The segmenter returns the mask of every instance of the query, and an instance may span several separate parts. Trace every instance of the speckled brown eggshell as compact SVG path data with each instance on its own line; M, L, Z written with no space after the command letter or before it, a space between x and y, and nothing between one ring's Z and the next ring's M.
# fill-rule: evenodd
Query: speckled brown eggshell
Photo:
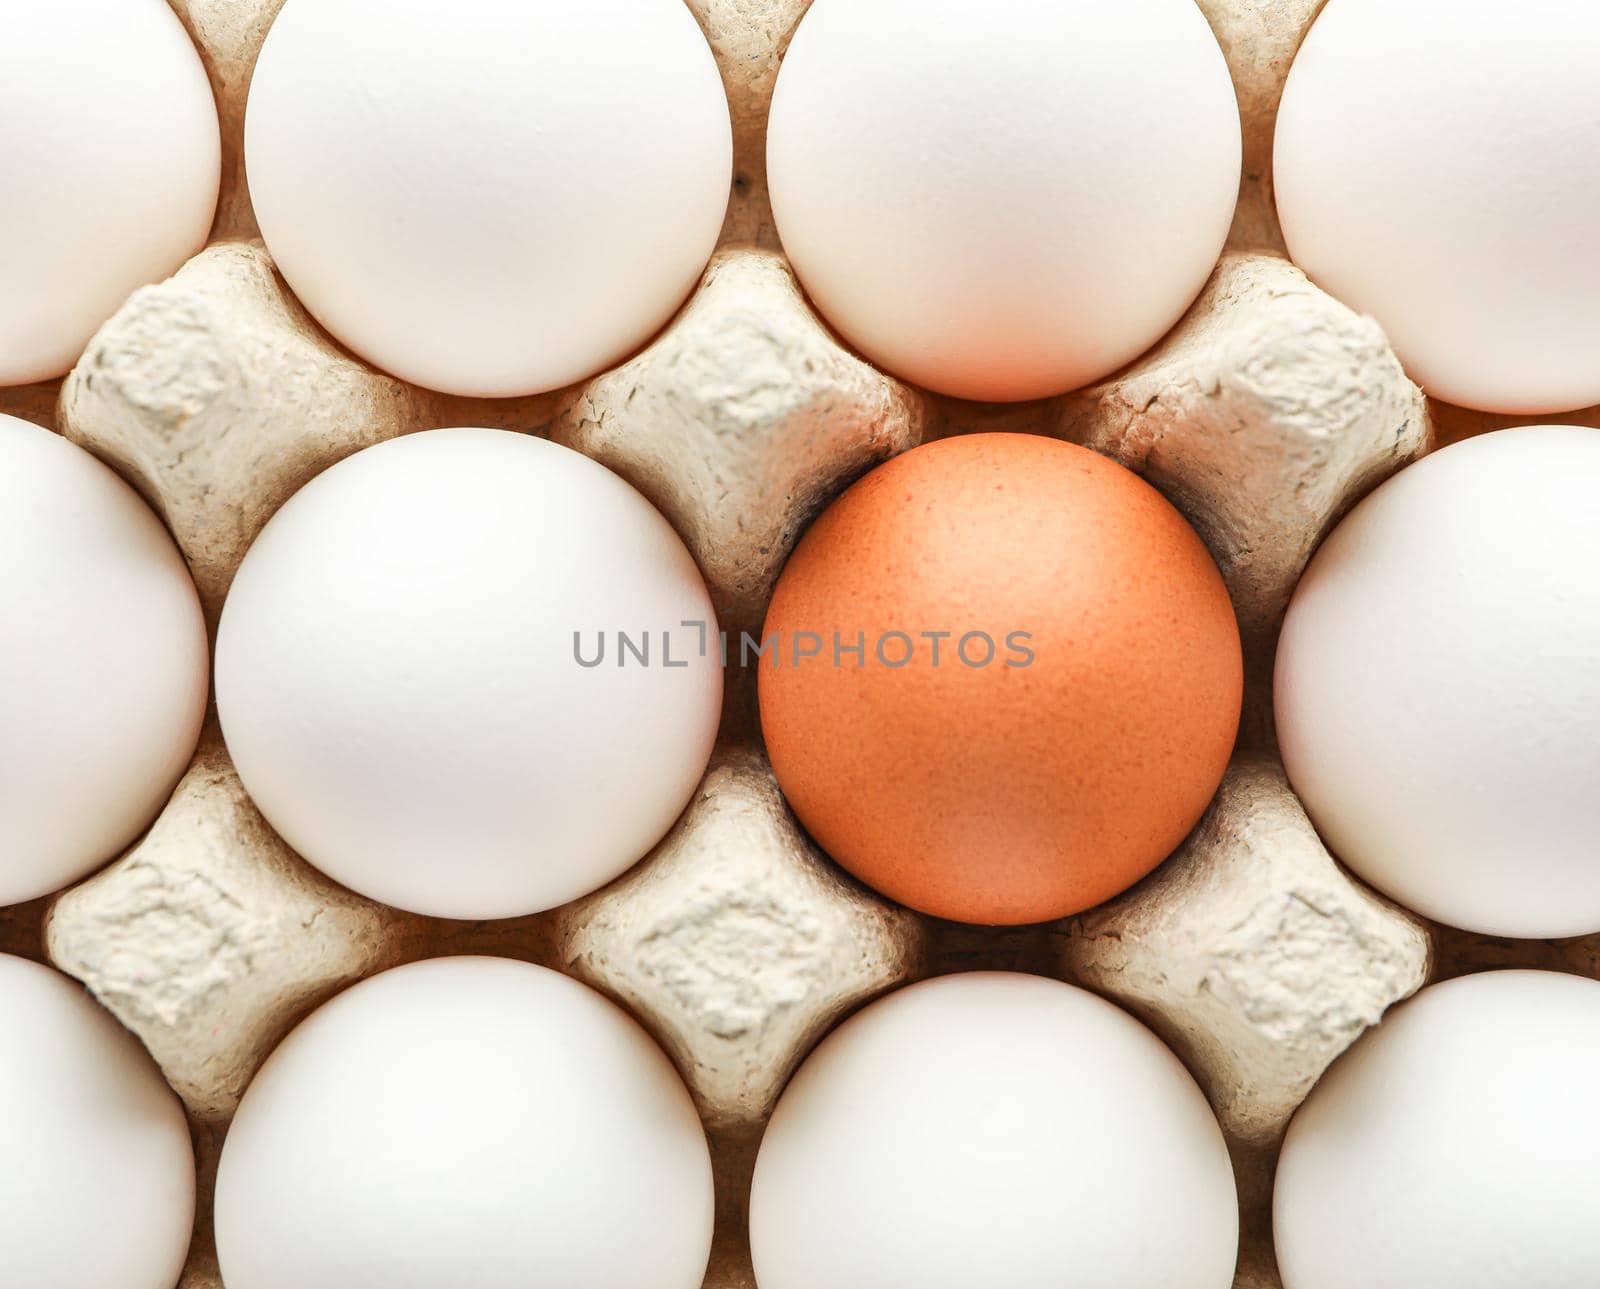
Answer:
M1242 695L1242 658L1235 616L1220 574L1198 535L1158 492L1125 468L1077 445L1023 434L980 434L930 443L892 460L858 481L817 520L792 554L775 592L762 635L775 641L760 665L760 711L771 762L796 814L822 847L855 876L892 899L934 916L982 924L1023 924L1071 915L1119 893L1154 869L1196 823L1220 781L1236 735ZM992 662L968 666L954 652L960 635L985 631L997 644ZM912 662L898 669L881 663L875 643L892 630L912 636ZM793 640L809 631L823 638L821 655L795 662ZM833 648L835 631L847 647L865 635L865 661ZM935 667L928 632L950 631ZM1032 662L1006 639L1026 631ZM891 662L906 652L898 638L885 647ZM981 659L986 649L974 639L968 657Z

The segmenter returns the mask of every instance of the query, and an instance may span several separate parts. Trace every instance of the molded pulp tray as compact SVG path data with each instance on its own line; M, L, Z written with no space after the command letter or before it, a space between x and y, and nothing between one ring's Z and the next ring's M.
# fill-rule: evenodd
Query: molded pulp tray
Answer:
M384 908L329 883L277 840L243 792L213 725L170 804L145 837L109 868L60 896L0 911L0 950L49 960L84 983L144 1041L189 1109L202 1165L200 1218L182 1289L219 1287L206 1198L226 1124L255 1068L290 1026L342 986L406 959L483 952L533 960L570 973L619 999L655 1033L688 1079L714 1142L720 1222L706 1289L752 1289L742 1207L761 1126L788 1074L828 1027L864 1000L924 974L976 968L1022 969L1066 978L1124 1003L1174 1045L1211 1099L1234 1152L1244 1214L1238 1287L1275 1287L1268 1204L1275 1151L1286 1121L1325 1067L1386 1010L1429 980L1488 966L1528 965L1600 975L1600 938L1519 944L1432 927L1364 890L1330 859L1286 784L1273 747L1269 674L1275 631L1295 580L1318 540L1355 499L1433 444L1511 422L1428 402L1404 374L1379 328L1313 287L1284 257L1270 193L1271 130L1282 82L1317 0L1201 0L1231 63L1245 123L1245 180L1229 250L1187 318L1149 354L1099 386L1049 401L1000 408L932 397L875 370L846 350L808 306L778 247L764 186L764 124L778 61L806 0L688 0L718 57L733 110L737 173L722 246L682 313L638 356L584 384L533 398L491 402L434 395L374 371L339 348L292 298L257 238L240 159L245 96L255 56L281 0L171 0L206 58L224 124L224 193L210 245L170 280L134 293L63 382L0 391L0 409L52 427L117 467L159 509L189 561L213 625L241 554L273 510L316 473L365 445L432 426L490 425L545 435L592 455L636 484L678 527L703 567L727 630L755 629L784 556L814 514L855 476L920 440L983 429L1023 430L1083 442L1139 472L1177 504L1211 546L1234 596L1245 638L1250 692L1237 757L1208 816L1171 861L1120 899L1064 924L1000 931L936 923L888 905L840 875L789 816L763 757L750 676L731 673L721 744L701 789L669 836L636 868L600 893L548 914L496 923L445 923ZM1600 425L1597 409L1550 419Z

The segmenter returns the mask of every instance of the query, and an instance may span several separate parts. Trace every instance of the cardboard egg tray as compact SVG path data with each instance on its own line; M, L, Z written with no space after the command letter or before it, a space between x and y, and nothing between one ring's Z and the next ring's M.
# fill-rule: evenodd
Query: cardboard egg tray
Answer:
M809 307L779 248L764 185L764 121L780 57L807 0L689 0L718 58L732 107L737 170L722 246L680 315L632 360L581 385L529 399L486 401L436 395L372 370L329 339L292 297L259 241L244 182L241 143L246 91L257 50L282 0L171 0L205 56L224 128L224 189L211 244L167 282L135 292L62 382L0 391L0 409L51 426L115 466L157 507L187 557L213 626L235 567L268 516L314 474L364 446L427 427L482 424L544 435L591 455L634 483L671 519L700 561L727 630L755 629L788 550L821 506L872 465L925 439L977 430L1023 430L1083 442L1144 475L1186 514L1211 547L1234 595L1247 651L1248 705L1236 757L1209 815L1158 873L1110 904L1058 925L1000 930L942 924L893 907L844 877L795 825L762 753L751 674L730 673L721 742L703 784L669 836L639 865L603 891L550 913L498 922L451 922L399 913L333 885L287 848L249 802L213 724L170 803L144 837L107 869L59 896L0 911L0 950L46 959L79 979L145 1043L190 1111L202 1166L200 1215L183 1289L219 1287L207 1196L226 1125L256 1067L290 1026L339 989L396 963L440 954L487 953L540 961L600 988L637 1014L677 1062L703 1113L717 1162L720 1223L706 1289L752 1289L743 1204L763 1123L790 1072L827 1029L860 1003L921 975L974 968L1022 969L1072 980L1126 1005L1174 1046L1208 1094L1233 1148L1243 1207L1240 1289L1276 1287L1268 1214L1274 1153L1288 1119L1325 1067L1391 1006L1433 978L1491 966L1524 964L1600 975L1600 941L1505 942L1430 926L1360 887L1329 857L1288 786L1274 749L1269 686L1275 631L1299 572L1318 541L1354 500L1433 443L1512 422L1429 403L1405 375L1378 326L1318 291L1285 259L1270 194L1271 131L1284 76L1319 0L1201 0L1233 68L1245 130L1245 174L1230 248L1187 318L1151 352L1103 384L1054 400L1000 407L932 397L875 370L846 349ZM1597 410L1547 419L1600 425Z

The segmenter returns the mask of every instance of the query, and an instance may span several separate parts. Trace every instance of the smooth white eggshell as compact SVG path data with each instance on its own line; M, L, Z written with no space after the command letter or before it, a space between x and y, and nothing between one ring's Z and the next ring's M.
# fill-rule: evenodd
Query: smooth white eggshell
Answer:
M495 919L553 907L602 886L641 857L670 827L702 776L718 726L722 683L714 611L694 560L665 519L618 476L576 452L529 436L498 430L449 428L400 438L359 452L312 480L272 518L244 559L225 604L217 646L217 700L225 739L245 787L284 840L330 876L373 898L423 914ZM650 666L619 660L616 632L651 637ZM601 631L609 642L604 665L588 669L574 660L574 632L581 632L583 656L593 660Z
M251 195L266 244L295 293L334 335L365 358L408 381L455 393L500 397L552 389L584 378L626 357L666 321L690 291L716 243L727 205L732 164L730 115L715 60L682 0L458 0L442 11L436 0L288 0L267 38L251 83L245 141Z
M1240 175L1241 138L1237 104L1224 57L1194 0L816 0L796 31L777 80L768 136L768 170L775 215L785 248L810 296L827 319L873 362L918 385L970 399L1019 400L1060 393L1106 375L1146 350L1183 314L1213 269L1231 222Z
M1595 1071L1600 1068L1600 982L1536 971L1502 971L1462 978L1431 987L1389 1015L1329 1070L1290 1124L1279 1163L1274 1198L1274 1228L1284 1289L1572 1289L1594 1283L1600 1263L1600 1098L1595 1095Z
M1600 930L1600 502L1600 430L1554 426L1505 430L1452 445L1395 476L1357 507L1321 546L1293 596L1277 651L1275 717L1284 761L1294 787L1334 855L1387 895L1426 916L1470 930L1501 936L1560 937Z
M187 1256L195 1210L194 1158L184 1110L145 1050L74 982L39 964L0 954L0 1262L0 1277L7 1289L75 1289L113 1285L118 1289L173 1289Z
M227 1289L439 1289L524 1289L537 1285L626 1289L699 1289L707 1261L713 1224L713 1182L707 1144L688 1093L668 1059L636 1023L595 992L545 968L496 958L443 958L391 970L345 991L290 1033L250 1085L229 1131L218 1170L215 1214L218 1251Z
M35 424L0 414L0 905L17 903L60 889L109 860L153 819L187 765L199 735L208 696L208 645L203 614L185 563L159 520L133 489L87 452Z
M9 0L0 6L0 387L60 377L76 362L91 336L136 288L163 279L201 248L212 223L220 178L220 135L215 105L202 63L178 19L164 0Z
M1600 236L1594 212L1600 208L1600 99L1595 80L1600 60L1600 8L1590 0L1527 0L1509 7L1501 0L1331 0L1308 34L1287 81L1277 125L1274 168L1278 209L1291 257L1319 286L1381 323L1410 373L1429 393L1449 402L1492 411L1533 414L1575 409L1600 402Z
M802 1066L781 1098L761 1145L751 1196L750 1231L759 1289L969 1289L981 1285L1020 1289L1078 1283L1160 1289L1227 1289L1232 1284L1238 1231L1237 1202L1229 1155L1213 1113L1184 1067L1150 1032L1105 1000L1054 980L1004 973L972 973L916 984L868 1007L827 1038Z

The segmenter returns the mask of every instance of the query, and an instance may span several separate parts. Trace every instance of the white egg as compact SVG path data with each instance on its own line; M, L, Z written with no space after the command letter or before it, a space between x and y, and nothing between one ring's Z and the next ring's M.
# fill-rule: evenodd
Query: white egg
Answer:
M1110 1003L1057 981L1005 973L975 973L939 978L896 992L844 1023L808 1058L782 1096L760 1147L751 1197L750 1234L759 1289L1035 1289L1077 1283L1161 1289L1227 1289L1232 1284L1238 1232L1237 1200L1229 1156L1211 1109L1183 1066L1151 1033Z
M637 1024L598 994L555 972L520 962L479 957L435 959L383 973L341 994L292 1031L252 1081L229 1131L218 1170L215 1213L218 1252L227 1289L524 1289L529 1288L699 1289L708 1259L713 1221L713 1182L706 1139L687 1091L667 1058Z
M1240 119L1225 59L1194 0L871 0L815 0L792 39L777 82L770 121L768 168L775 215L785 249L819 311L872 361L919 385L965 398L1020 401L1079 387L1120 367L1156 342L1192 302L1214 266L1230 225L1240 176Z
M220 177L220 136L215 106L204 68L184 29L165 0L12 0L0 5L0 387L60 377L76 362L90 338L136 288L165 278L202 247L212 222Z
M1600 98L1595 79L1600 60L1600 8L1590 0L1526 0L1509 8L1500 0L1330 0L1307 36L1288 79L1277 124L1274 177L1278 208L1291 257L1319 286L1381 323L1413 378L1439 399L1475 408L1527 414L1571 410L1600 400L1600 238L1594 218L1600 206Z
M7 1289L172 1289L185 1262L195 1211L195 1172L189 1131L183 1110L146 1051L77 985L45 966L0 954L0 1187L0 1277Z
M1400 473L1360 504L1322 545L1294 593L1275 661L1275 711L1284 761L1294 787L1335 855L1381 891L1426 916L1470 930L1501 936L1558 937L1600 931L1600 469L1600 431L1571 427L1530 427L1496 432L1449 447Z
M548 390L582 379L630 354L664 324L692 288L716 243L728 201L732 159L730 115L716 64L696 21L681 0L461 0L442 10L435 0L288 0L266 40L251 84L245 151L253 203L268 248L296 294L335 336L368 360L409 381L456 393L496 397Z
M553 907L600 887L640 858L670 827L702 776L718 726L722 682L714 611L694 560L663 517L619 477L571 449L499 429L449 429L413 435L364 450L315 478L274 516L248 553L231 587L218 633L217 698L226 743L252 799L289 844L326 873L363 894L416 912L460 918L499 918Z
M60 889L111 859L153 819L187 765L200 733L208 694L208 644L203 614L185 563L158 519L133 489L87 452L35 424L0 414L0 815L0 906L20 902Z
M1278 1166L1273 1223L1284 1289L1573 1289L1594 1284L1600 1264L1600 1100L1593 1085L1600 1062L1600 983L1579 977L1535 971L1502 971L1466 977L1431 987L1389 1015L1326 1073L1291 1123Z

